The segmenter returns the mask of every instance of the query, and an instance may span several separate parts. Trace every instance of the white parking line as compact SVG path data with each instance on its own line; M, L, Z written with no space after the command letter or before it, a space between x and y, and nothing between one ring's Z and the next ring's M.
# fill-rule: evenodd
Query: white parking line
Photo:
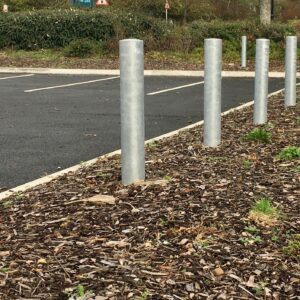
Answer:
M121 76L117 76L113 77L105 78L94 80L93 80L82 82L73 83L69 84L54 86L40 88L28 90L23 91L26 93L29 93L38 91L54 89L60 88L73 86L86 84L98 82L103 81L111 80L119 78Z
M200 81L202 82L198 82L190 84L185 85L172 88L158 91L146 94L150 96L159 94L164 93L171 91L177 90L193 86L204 84L204 81Z
M26 74L24 75L20 75L14 76L4 77L0 78L0 80L3 80L16 78L27 77L33 76L36 74Z

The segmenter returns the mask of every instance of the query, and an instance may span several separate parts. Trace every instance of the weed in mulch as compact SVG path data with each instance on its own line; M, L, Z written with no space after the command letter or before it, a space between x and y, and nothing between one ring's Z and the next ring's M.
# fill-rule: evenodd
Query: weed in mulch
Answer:
M249 141L253 141L266 143L270 142L272 135L271 133L266 131L265 129L261 128L256 128L250 132L245 136L245 140Z
M280 159L285 160L299 159L300 157L300 147L294 146L291 146L287 147L280 152L277 157Z

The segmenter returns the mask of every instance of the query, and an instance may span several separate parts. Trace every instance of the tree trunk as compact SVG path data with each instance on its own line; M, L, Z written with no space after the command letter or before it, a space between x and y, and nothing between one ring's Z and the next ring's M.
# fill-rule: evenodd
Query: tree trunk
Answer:
M264 25L270 25L271 21L271 0L260 0L260 22Z
M187 20L187 16L189 4L189 0L185 0L184 12L183 19L183 24L186 24Z

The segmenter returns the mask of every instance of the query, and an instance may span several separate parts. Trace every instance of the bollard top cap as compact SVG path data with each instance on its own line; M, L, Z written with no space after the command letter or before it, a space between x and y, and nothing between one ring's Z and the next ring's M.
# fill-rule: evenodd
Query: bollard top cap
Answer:
M123 43L128 42L126 43L131 42L143 42L143 40L131 38L127 39L124 39L119 41L119 43Z

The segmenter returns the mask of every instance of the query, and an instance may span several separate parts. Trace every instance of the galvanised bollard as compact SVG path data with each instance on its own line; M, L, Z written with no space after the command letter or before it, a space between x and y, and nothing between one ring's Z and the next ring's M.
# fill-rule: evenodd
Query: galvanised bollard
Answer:
M254 109L254 124L263 124L267 122L267 111L268 89L268 84L269 62L269 53L270 41L267 39L256 39L256 53L255 76L255 86Z
M120 51L120 88L121 122L121 153L122 175L122 184L127 185L131 184L136 181L145 179L145 153L144 146L145 136L144 113L144 45L142 40L132 39L127 39L119 41Z
M204 85L204 145L210 147L215 147L219 145L221 141L221 97L222 67L222 39L205 39L205 62Z
M286 39L285 61L285 105L286 107L291 106L295 106L296 104L296 88L297 66L297 36L287 36Z
M247 36L242 36L241 43L241 66L242 68L246 68L247 64Z

